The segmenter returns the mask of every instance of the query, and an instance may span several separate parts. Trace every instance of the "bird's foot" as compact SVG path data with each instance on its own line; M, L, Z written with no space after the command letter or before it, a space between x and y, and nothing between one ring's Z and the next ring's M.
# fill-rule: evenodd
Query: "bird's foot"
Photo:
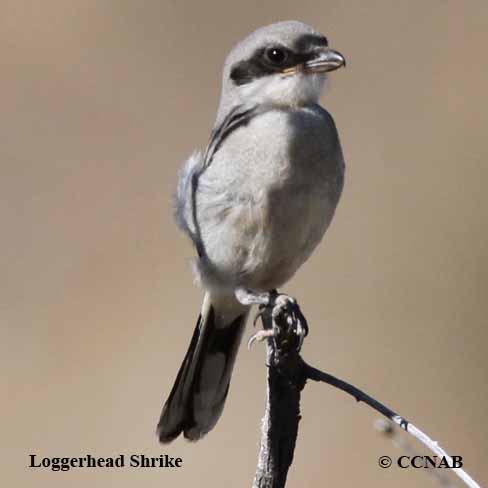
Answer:
M297 302L294 298L284 294L277 294L271 312L273 328L277 333L275 336L276 347L280 349L287 349L294 346L297 351L300 351L304 339L308 334L309 328L306 320L299 307Z
M295 299L288 295L278 293L276 290L265 294L253 294L253 296L259 296L260 302L252 302L260 304L260 310L253 324L261 317L264 329L254 334L250 339L248 345L249 349L255 341L261 342L265 339L272 338L274 341L276 349L284 351L294 348L298 351L300 351L304 339L308 333L308 324L299 307Z
M254 342L261 342L268 338L273 337L274 333L274 329L264 329L259 331L258 331L250 337L250 338L247 345L249 350L250 350Z

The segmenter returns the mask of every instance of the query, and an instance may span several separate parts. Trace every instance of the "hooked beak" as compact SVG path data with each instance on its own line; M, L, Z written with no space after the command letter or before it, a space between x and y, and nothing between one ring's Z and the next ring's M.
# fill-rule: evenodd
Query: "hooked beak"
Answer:
M333 71L346 65L346 61L344 57L337 51L331 49L327 49L322 52L315 58L309 61L304 64L304 68L306 72L315 73L323 73Z
M286 69L281 72L283 77L287 77L301 72L307 74L320 73L324 73L336 70L337 69L346 65L345 58L337 51L328 48L321 52L314 58L304 63Z

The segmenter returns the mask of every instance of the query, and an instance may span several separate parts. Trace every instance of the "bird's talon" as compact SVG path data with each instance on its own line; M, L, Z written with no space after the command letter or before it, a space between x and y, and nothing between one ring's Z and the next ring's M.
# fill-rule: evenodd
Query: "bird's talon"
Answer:
M265 330L261 330L257 332L253 335L250 338L247 345L249 350L250 350L252 346L255 341L261 342L268 338L273 336L275 332L271 329L267 329Z

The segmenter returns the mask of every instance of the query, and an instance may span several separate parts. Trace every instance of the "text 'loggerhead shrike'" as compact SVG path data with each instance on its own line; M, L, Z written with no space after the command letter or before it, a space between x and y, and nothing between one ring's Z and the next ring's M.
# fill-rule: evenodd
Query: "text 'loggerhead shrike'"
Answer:
M181 171L176 198L176 216L178 225L191 239L198 253L195 268L198 279L205 290L203 305L191 342L170 394L163 408L157 430L160 442L170 442L182 433L188 440L198 440L214 427L223 409L238 348L251 304L266 304L271 292L286 283L309 257L322 238L332 219L343 188L345 166L336 128L331 115L318 104L327 73L345 65L343 55L329 48L327 38L301 22L287 21L260 28L234 47L224 64L222 93L215 126L206 150L194 152Z

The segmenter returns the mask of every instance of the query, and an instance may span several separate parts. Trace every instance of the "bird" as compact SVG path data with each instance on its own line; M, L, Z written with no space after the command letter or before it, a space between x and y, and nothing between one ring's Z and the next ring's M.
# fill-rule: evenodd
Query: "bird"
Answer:
M332 220L343 189L345 169L343 154L334 118L318 103L330 72L346 65L343 55L330 48L327 38L310 26L298 21L283 21L259 28L237 44L229 53L224 63L221 96L215 123L206 149L193 152L181 169L175 197L175 214L177 225L191 240L196 251L194 274L205 293L201 310L190 344L170 393L163 407L157 428L157 435L161 443L171 442L181 434L188 440L197 441L213 429L221 415L228 392L232 372L248 315L253 304L268 305L271 294L289 281L318 245Z

